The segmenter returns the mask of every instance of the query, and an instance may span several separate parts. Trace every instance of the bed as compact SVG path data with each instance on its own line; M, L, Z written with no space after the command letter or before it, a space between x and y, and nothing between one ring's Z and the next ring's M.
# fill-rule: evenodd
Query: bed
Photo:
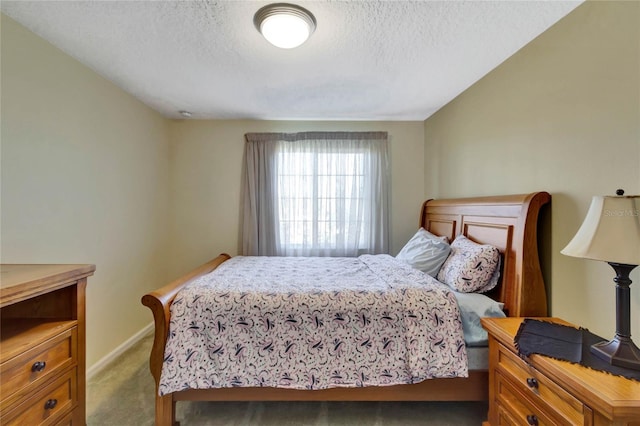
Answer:
M550 202L551 196L544 191L529 194L453 199L429 200L422 204L418 225L433 234L446 237L451 241L461 234L478 243L491 245L499 250L501 263L500 282L487 295L503 304L507 316L547 316L547 298L538 255L538 222L541 209ZM151 309L155 323L154 341L150 357L150 369L156 383L156 425L175 425L175 405L177 401L194 400L219 401L275 401L279 400L298 401L479 401L488 399L488 375L485 368L470 368L466 377L428 379L415 383L386 386L334 387L328 389L308 390L256 386L201 389L188 389L159 393L166 348L170 330L171 306L181 289L209 274L232 257L222 254L212 260L162 288L143 296L142 303Z

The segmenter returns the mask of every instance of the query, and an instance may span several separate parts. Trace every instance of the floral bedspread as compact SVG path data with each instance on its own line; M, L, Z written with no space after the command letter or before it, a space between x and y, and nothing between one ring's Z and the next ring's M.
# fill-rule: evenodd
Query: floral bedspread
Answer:
M455 297L447 286L388 255L364 255L357 258L249 257L238 256L226 261L211 273L189 284L179 292L171 306L171 319L159 391L161 395L191 388L258 387L279 387L299 389L319 389L335 387L359 387L415 383L429 378L468 377L467 358L459 312Z

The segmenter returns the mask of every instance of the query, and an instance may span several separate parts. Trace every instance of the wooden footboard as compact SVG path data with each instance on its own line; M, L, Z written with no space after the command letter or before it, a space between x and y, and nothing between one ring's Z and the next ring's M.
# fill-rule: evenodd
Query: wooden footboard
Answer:
M166 341L168 336L170 316L170 306L176 295L182 287L196 279L214 270L221 264L230 258L229 254L223 253L214 259L192 271L188 274L153 292L147 294L142 297L142 304L150 308L153 314L155 326L154 340L150 356L150 369L156 383L156 425L175 425L175 402L171 395L163 397L159 396L158 391Z

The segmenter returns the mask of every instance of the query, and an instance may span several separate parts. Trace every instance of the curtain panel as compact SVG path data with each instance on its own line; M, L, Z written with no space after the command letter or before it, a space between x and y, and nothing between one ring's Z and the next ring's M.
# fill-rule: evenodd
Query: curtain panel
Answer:
M244 202L242 234L242 254L247 255L290 256L355 256L365 253L387 253L389 236L388 153L386 132L303 132L299 133L246 133Z

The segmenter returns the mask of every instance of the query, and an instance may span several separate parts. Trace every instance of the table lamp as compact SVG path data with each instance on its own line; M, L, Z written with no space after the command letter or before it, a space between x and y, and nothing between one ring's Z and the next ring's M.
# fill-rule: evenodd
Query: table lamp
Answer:
M594 196L584 221L577 233L561 253L570 256L603 261L609 263L616 273L614 280L616 284L616 332L613 340L600 342L591 346L591 352L597 357L617 366L640 370L640 350L631 339L630 314L630 273L640 262L640 195L624 196L624 190L616 190L617 196Z

